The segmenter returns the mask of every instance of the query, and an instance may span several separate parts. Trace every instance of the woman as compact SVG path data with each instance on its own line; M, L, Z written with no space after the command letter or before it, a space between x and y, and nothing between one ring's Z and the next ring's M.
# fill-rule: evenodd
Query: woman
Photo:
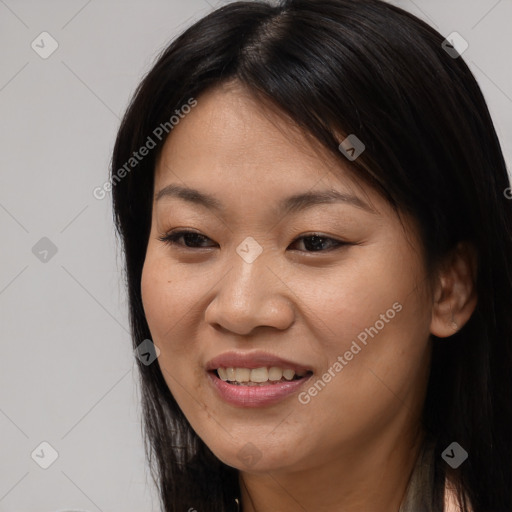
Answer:
M263 2L235 2L216 10L190 27L166 49L138 88L119 130L112 159L112 185L115 221L124 247L133 341L139 357L147 449L165 511L273 511L512 511L511 471L512 393L512 205L505 192L510 185L498 138L480 89L460 55L436 31L407 12L377 0L283 0L278 6Z

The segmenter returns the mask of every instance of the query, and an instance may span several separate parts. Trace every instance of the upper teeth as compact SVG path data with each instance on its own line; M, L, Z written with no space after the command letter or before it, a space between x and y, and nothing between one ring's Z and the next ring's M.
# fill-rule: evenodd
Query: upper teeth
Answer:
M296 372L292 369L284 369L277 367L269 367L271 368L262 367L254 369L244 368L236 368L230 367L228 368L218 368L217 371L220 378L225 381L248 382L262 383L268 381L278 381L283 377L287 380L292 380L296 374ZM307 372L297 373L298 376L304 376Z

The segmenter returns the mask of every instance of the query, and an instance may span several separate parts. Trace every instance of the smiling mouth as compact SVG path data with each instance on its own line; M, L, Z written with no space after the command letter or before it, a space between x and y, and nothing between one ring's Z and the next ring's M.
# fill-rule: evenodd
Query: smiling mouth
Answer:
M312 374L312 371L304 371L299 374L291 369L284 369L277 367L263 367L254 369L244 368L219 368L210 372L216 377L228 384L235 386L262 387L260 386L272 386L288 382L302 380Z

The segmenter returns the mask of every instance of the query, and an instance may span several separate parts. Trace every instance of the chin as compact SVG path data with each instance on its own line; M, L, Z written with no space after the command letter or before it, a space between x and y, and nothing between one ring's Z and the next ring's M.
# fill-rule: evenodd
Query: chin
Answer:
M261 445L265 443L256 444L257 440L253 442L248 440L235 446L233 451L224 449L219 450L214 447L210 448L217 458L227 465L244 472L255 473L277 472L289 468L298 469L300 465L300 460L297 456L292 442L289 447L283 446L277 448L266 443L266 447ZM294 456L290 457L291 452Z

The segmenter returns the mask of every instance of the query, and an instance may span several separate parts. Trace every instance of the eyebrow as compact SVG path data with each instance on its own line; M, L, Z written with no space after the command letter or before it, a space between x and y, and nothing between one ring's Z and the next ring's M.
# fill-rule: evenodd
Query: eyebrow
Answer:
M346 203L367 211L376 215L376 211L366 203L356 196L340 192L333 189L325 189L327 190L300 193L287 197L279 202L277 210L278 215L285 212L290 213L295 213L320 204L342 203ZM165 197L169 197L181 199L216 211L222 213L226 208L218 199L211 195L199 191L199 190L175 184L170 184L161 189L155 196L155 202Z

